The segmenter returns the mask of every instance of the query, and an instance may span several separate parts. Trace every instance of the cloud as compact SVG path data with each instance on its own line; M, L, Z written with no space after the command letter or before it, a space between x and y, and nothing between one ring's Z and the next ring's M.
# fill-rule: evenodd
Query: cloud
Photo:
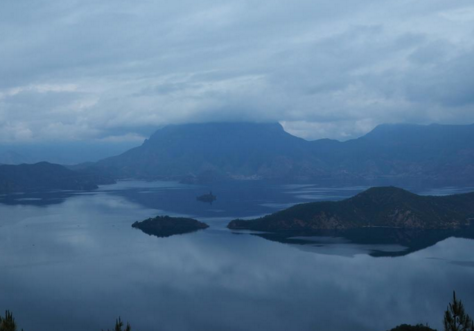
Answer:
M308 139L328 138L347 139L361 135L381 123L461 123L474 122L474 64L474 6L467 0L452 2L438 0L342 1L303 0L296 3L291 1L228 1L224 3L215 0L167 2L161 1L58 1L30 1L0 3L0 132L0 142L55 140L136 140L148 134L156 127L172 123L215 121L280 121L290 131Z

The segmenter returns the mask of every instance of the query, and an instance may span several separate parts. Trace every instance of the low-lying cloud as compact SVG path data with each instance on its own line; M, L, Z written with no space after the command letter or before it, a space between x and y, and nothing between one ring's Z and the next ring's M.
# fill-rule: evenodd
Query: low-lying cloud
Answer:
M348 139L366 133L379 123L474 123L474 4L469 0L456 1L426 0L414 1L402 0L325 1L319 0L285 1L177 1L70 1L2 1L0 12L0 142L100 140L104 141L141 140L155 127L173 123L216 121L280 121L288 131L309 139L325 138Z

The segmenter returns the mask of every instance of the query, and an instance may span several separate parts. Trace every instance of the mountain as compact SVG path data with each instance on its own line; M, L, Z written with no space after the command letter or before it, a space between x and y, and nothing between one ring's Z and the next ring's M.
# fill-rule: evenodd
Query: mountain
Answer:
M309 142L286 133L280 124L234 123L208 123L202 124L171 125L159 130L154 134L139 147L130 150L119 156L106 159L98 163L99 167L107 169L119 177L151 178L185 178L191 179L196 177L214 179L274 179L294 177L300 175L313 177L318 175L320 160L311 152Z
M309 232L319 230L370 228L427 229L458 229L469 225L474 219L474 193L445 196L420 196L399 188L391 187L378 187L369 189L351 198L336 202L316 202L297 205L285 210L254 220L235 220L228 224L228 228L236 230L249 230L273 232Z
M16 165L0 165L0 192L3 194L18 192L24 192L50 190L89 190L96 189L98 184L107 183L111 180L84 173L78 172L70 170L60 165L52 164L45 162L40 163Z
M381 185L385 184L406 186L416 184L421 186L425 184L438 186L449 185L465 185L474 182L474 125L426 125L380 125L366 135L358 139L348 141L340 144L326 153L328 163L332 165L332 176L337 178L342 175L352 178L358 178L362 182L366 182L370 185ZM321 150L320 144L316 140L315 148Z
M117 156L100 161L93 166L106 171L117 178L176 179L193 182L207 182L215 180L244 180L255 179L279 181L316 181L323 184L392 185L402 186L419 185L466 185L474 183L474 125L431 125L427 126L413 125L381 125L363 137L343 142L327 139L308 141L295 137L284 131L280 124L253 123L206 123L167 126L157 131L141 145Z

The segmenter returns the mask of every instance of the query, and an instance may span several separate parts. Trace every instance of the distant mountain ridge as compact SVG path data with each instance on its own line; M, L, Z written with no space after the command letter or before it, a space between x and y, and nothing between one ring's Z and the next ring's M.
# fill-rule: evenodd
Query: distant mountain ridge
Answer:
M462 194L447 196L420 196L399 188L391 187L378 187L369 189L351 198L337 202L329 201L307 203L294 206L285 210L254 220L235 220L228 224L228 228L236 230L249 230L275 232L308 232L320 230L342 230L360 228L374 228L381 227L397 229L457 229L474 224L474 193Z
M25 192L51 190L89 190L96 189L99 184L111 183L110 178L103 177L93 174L77 172L66 168L60 165L43 162L33 164L9 165L0 165L0 193L5 194L20 192Z
M236 179L241 180L316 181L331 183L374 185L396 185L403 186L415 183L433 185L463 185L474 182L474 125L382 125L360 138L343 142L325 139L309 141L288 134L279 123L215 123L172 125L158 130L142 145L115 157L108 158L95 164L96 168L110 172L115 178L176 179L193 182Z

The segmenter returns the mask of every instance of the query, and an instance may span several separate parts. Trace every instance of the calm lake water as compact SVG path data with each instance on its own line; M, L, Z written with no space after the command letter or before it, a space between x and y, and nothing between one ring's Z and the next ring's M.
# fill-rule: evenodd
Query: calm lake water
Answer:
M0 311L11 309L24 331L79 331L112 328L118 315L132 324L132 329L138 331L168 330L173 331L261 330L383 331L402 323L427 323L440 329L444 311L455 289L469 312L474 315L474 240L448 237L413 252L398 244L378 245L359 244L342 238L312 238L313 244L289 244L265 239L249 233L237 234L226 229L227 222L237 217L255 217L276 211L300 202L319 200L336 200L351 196L364 189L363 187L319 188L313 185L260 185L253 182L231 187L211 187L218 199L212 205L196 201L195 196L209 192L211 188L159 182L130 182L103 187L92 193L58 192L0 197ZM149 236L131 227L131 223L159 214L191 216L208 223L212 228L191 234L162 238ZM451 188L419 192L425 194L448 194L464 191ZM398 252L398 257L375 257L373 252Z

